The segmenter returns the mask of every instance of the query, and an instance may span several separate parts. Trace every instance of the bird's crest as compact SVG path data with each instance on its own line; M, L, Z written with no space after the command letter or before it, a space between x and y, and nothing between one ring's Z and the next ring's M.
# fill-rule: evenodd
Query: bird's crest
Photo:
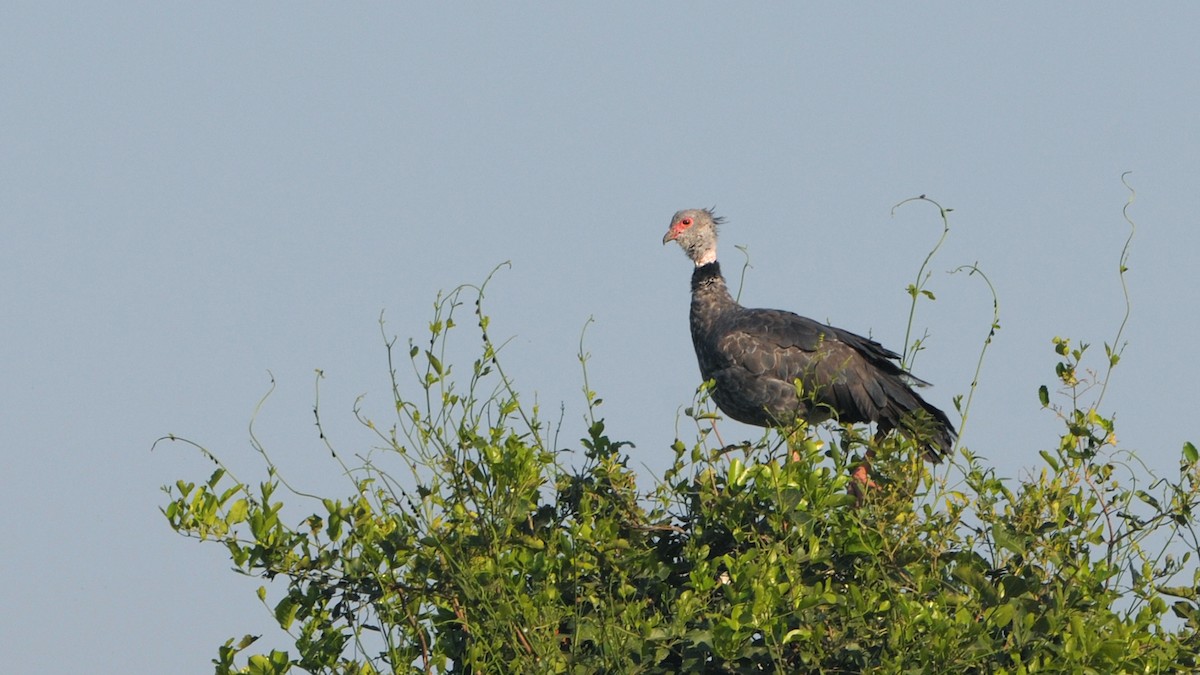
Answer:
M723 225L725 222L725 217L715 215L715 204L713 207L702 209L710 218L715 227Z

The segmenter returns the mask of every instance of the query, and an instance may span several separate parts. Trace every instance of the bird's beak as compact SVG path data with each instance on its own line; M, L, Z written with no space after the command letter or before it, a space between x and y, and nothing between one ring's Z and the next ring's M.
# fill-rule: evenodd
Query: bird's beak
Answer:
M663 244L665 245L669 242L675 240L679 233L670 228L663 238Z

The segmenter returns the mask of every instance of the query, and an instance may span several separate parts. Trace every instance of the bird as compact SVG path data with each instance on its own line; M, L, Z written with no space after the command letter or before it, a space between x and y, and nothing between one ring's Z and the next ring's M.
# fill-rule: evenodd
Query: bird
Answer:
M675 212L662 243L677 242L695 266L691 280L690 332L702 379L712 382L711 397L721 411L732 419L754 426L786 429L800 420L813 425L832 419L841 423L875 423L878 438L894 430L918 442L926 458L935 463L950 454L957 432L945 412L924 400L914 389L928 385L899 366L900 355L869 338L788 311L743 307L730 295L717 258L717 229L725 221L710 209L688 209ZM867 486L873 486L868 473L872 453L868 450L865 461L854 470L854 477Z

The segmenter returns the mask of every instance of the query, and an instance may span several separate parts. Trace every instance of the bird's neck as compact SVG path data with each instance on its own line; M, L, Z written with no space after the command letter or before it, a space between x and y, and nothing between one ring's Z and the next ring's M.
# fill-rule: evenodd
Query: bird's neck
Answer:
M693 314L699 312L709 315L713 314L713 310L719 311L737 306L729 292L721 272L719 263L714 261L707 264L698 266L694 270L691 281Z
M709 247L696 253L695 257L693 259L697 268L703 267L709 265L715 264L717 258L715 246L709 246Z

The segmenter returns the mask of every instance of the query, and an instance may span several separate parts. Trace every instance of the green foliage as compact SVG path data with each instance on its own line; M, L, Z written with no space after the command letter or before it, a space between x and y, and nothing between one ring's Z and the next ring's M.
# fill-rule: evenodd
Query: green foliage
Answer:
M841 450L799 428L784 451L772 453L769 437L757 444L713 450L705 432L692 447L676 441L674 464L648 494L639 490L622 443L610 439L603 420L592 417L581 443L582 466L563 467L535 410L523 406L499 364L476 291L475 310L483 345L461 390L445 353L465 288L437 302L428 345L408 349L418 393L415 402L395 394L396 423L384 428L361 416L382 443L348 473L353 485L342 499L290 496L312 512L291 522L282 517L281 480L270 463L261 484L244 484L219 467L204 483L176 482L163 513L182 535L223 543L238 571L286 583L258 590L276 622L294 638L294 649L234 659L255 641L252 636L219 647L216 673L350 672L1165 672L1196 667L1199 616L1192 516L1200 490L1195 446L1184 446L1178 480L1146 481L1114 447L1113 419L1079 406L1084 348L1055 339L1057 378L1068 404L1055 409L1067 428L1056 445L1042 452L1046 467L1017 483L1002 480L966 449L943 477L932 475L909 440L885 439L875 447L877 488L856 508ZM844 447L869 443L847 429ZM1181 585L1173 580L1187 569L1193 577ZM584 385L591 410L600 402ZM712 416L698 404L697 422Z
M1120 358L1119 340L1106 347L1103 377L1086 368L1087 346L1055 338L1055 382L1038 390L1038 399L1064 423L1059 439L1040 450L1044 465L1018 479L1004 479L966 447L934 474L910 439L866 439L861 429L843 428L837 447L806 427L738 446L714 447L705 392L688 412L698 431L695 442L675 441L673 463L650 489L638 486L624 442L613 440L597 411L602 402L583 377L588 413L577 453L556 447L538 409L523 402L501 367L482 306L483 287L462 287L435 302L428 343L407 345L411 383L397 375L395 340L385 340L393 385L394 419L383 425L359 410L359 420L378 440L352 467L337 461L349 481L344 496L315 497L290 488L255 438L266 462L265 478L256 484L240 481L206 450L218 467L206 481L169 485L163 514L178 534L223 544L237 571L266 580L257 592L273 620L294 639L289 650L243 655L257 637L232 638L218 649L215 672L223 673L673 673L677 672L1068 673L1181 672L1200 668L1200 572L1192 556L1200 549L1193 515L1200 504L1200 454L1190 442L1183 447L1177 477L1157 478L1116 445L1115 418L1099 411L1108 374ZM458 313L471 301L479 337L478 356L464 374L448 349ZM859 502L850 493L849 456L867 448L875 451L874 488ZM918 281L910 295L932 298Z

